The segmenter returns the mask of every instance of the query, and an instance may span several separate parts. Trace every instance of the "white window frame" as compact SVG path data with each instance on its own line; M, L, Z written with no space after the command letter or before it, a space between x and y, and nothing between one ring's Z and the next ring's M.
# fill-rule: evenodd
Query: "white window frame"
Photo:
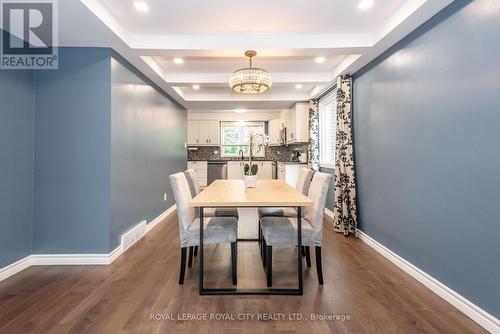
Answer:
M335 89L319 101L319 133L320 167L335 169L335 144L336 122L336 100L337 90ZM333 131L333 139L332 136L332 129Z
M220 145L221 153L221 157L230 157L234 158L236 157L240 157L240 153L228 154L224 154L224 147L242 146L248 146L248 138L241 138L242 140L237 144L224 144L224 128L227 126L237 126L244 127L248 126L257 127L262 127L262 133L265 133L266 130L265 121L250 121L246 122L236 121L224 121L220 123L220 135L221 140ZM254 157L265 157L265 149L264 147L257 152L254 152ZM244 156L246 159L249 155L248 152L244 152Z

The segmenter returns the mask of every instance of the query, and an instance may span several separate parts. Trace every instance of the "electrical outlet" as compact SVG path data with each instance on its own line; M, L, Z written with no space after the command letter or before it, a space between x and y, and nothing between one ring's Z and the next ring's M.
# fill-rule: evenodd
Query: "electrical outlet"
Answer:
M168 194L164 193L164 202L168 201L167 200L167 195Z

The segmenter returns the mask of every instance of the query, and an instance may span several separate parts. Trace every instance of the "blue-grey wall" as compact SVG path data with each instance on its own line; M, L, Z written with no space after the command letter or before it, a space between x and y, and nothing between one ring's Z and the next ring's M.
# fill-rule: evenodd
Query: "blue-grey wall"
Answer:
M111 207L110 248L114 248L119 244L121 235L135 225L144 220L151 221L175 203L168 179L170 174L186 169L186 151L184 147L186 139L186 111L154 87L150 82L117 56L118 60L112 59L112 144L111 177ZM164 202L164 193L168 194Z
M35 253L107 253L109 249L111 136L111 116L110 112L111 100L111 85L110 50L97 48L60 48L59 53L59 70L35 71L35 216L33 248Z
M458 0L355 76L354 91L355 152L356 156L361 230L496 317L500 317L500 241L500 148L500 2L484 0L468 1Z
M168 181L168 175L186 169L186 111L111 49L101 48L59 48L59 70L15 71L0 71L0 99L2 103L0 118L0 247L0 268L33 253L107 253L117 246L121 235L133 226L143 220L151 221L175 203Z
M33 91L33 71L0 70L0 198L0 268L31 254L33 219L33 167L34 153L33 130L34 126Z

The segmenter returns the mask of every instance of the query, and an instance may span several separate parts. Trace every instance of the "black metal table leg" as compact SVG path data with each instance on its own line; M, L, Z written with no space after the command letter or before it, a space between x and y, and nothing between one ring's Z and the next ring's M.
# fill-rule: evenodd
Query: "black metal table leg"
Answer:
M301 212L301 206L297 207L297 229L298 245L297 249L298 263L298 281L299 285L298 289L299 291L299 295L303 295L303 283L302 252L302 243Z
M302 246L302 234L301 207L297 208L298 219L297 220L297 228L298 232L297 237L298 244L297 251L298 285L298 289L290 289L286 288L282 289L271 288L263 289L247 289L225 288L204 288L204 265L203 228L203 207L199 207L200 227L199 261L199 294L202 295L294 295L299 296L303 295L303 289ZM238 239L238 241L253 241L257 242L261 241L261 245L265 244L263 238L258 238L256 239Z
M199 257L199 292L201 295L204 289L203 286L204 276L203 278L204 268L204 254L203 239L204 217L204 212L203 207L199 208L200 229L200 233L199 248L200 252Z

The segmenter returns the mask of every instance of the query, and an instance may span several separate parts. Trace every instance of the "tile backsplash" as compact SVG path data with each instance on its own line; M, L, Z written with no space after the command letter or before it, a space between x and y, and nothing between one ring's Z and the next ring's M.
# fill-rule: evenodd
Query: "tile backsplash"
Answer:
M307 154L308 143L304 143L306 144L283 146L270 146L265 148L265 157L261 158L255 158L255 160L282 161L292 161L291 155L293 150L299 150ZM211 160L240 160L240 158L229 158L220 156L221 148L218 146L200 146L196 147L188 147L188 161Z

